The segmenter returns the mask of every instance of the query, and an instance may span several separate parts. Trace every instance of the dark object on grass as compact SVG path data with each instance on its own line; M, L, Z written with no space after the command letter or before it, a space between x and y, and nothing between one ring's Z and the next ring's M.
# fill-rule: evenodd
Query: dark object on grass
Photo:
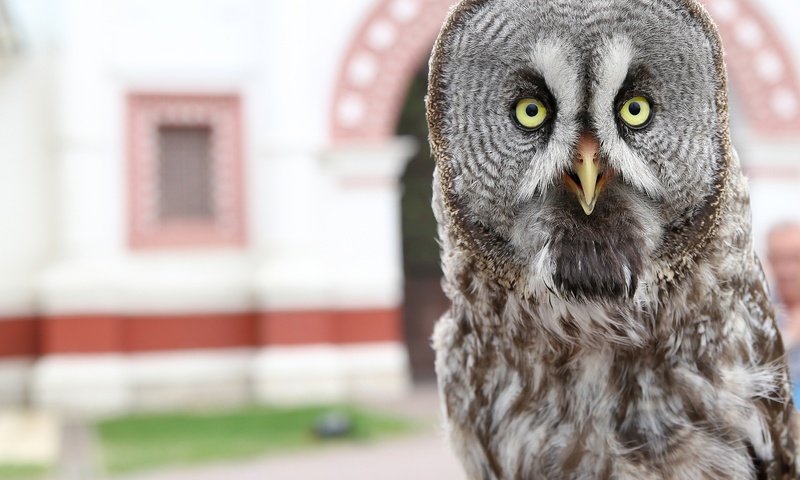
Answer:
M323 415L316 420L313 431L318 438L325 439L333 439L348 437L353 431L353 422L351 416L343 412L330 412Z

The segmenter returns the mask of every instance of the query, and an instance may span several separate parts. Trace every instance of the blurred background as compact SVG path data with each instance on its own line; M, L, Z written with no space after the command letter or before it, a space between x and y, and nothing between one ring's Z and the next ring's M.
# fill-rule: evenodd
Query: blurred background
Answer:
M432 168L424 116L427 58L451 0L0 0L0 457L0 478L105 478L140 471L135 478L387 478L461 478L439 432L430 335L434 321L448 306L439 288L438 250L430 204ZM757 249L766 258L769 233L776 224L786 231L800 219L800 32L800 3L795 0L702 0L719 25L726 48L732 93L734 141L751 183ZM789 240L779 261L796 262L785 281L800 294L800 241Z

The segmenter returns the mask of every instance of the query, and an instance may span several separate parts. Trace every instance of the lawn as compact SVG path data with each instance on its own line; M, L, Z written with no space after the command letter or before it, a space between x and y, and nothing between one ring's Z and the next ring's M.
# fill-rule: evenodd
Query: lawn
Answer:
M0 465L0 480L38 480L44 478L49 470L47 467L38 465Z
M258 407L222 412L172 413L136 415L102 421L96 427L100 441L103 461L107 472L120 473L176 465L184 465L237 459L307 448L315 448L338 442L367 442L385 436L406 433L417 427L409 420L351 407L338 407L269 408ZM351 419L352 427L347 435L338 440L323 440L314 434L314 426L322 415L331 412L339 412Z

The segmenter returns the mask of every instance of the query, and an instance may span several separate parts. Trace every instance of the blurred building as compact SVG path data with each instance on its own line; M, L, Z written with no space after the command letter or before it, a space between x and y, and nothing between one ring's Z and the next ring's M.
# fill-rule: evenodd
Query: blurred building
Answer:
M435 232L429 208L431 163L425 140L423 97L426 59L451 0L191 0L5 0L0 11L0 319L0 400L99 413L126 409L243 401L319 401L363 395L396 395L433 373L428 338L433 320L446 308L438 284ZM800 200L800 39L793 21L800 17L800 4L794 0L704 0L720 26L726 44L734 101L734 135L753 187L756 233L759 240L772 222L797 217Z

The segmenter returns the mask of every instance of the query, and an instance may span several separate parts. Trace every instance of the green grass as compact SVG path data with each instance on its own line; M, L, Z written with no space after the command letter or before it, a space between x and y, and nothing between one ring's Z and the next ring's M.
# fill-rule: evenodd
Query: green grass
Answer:
M175 465L184 465L245 458L260 455L326 445L332 442L316 438L312 432L313 426L321 415L333 411L345 413L353 420L353 430L343 441L369 441L383 436L404 433L412 430L416 427L408 420L349 407L270 408L254 407L235 411L196 413L167 413L130 416L102 421L96 426L102 449L102 455L106 470L112 474Z
M44 478L49 471L48 467L42 465L12 464L0 464L0 480L39 480Z

